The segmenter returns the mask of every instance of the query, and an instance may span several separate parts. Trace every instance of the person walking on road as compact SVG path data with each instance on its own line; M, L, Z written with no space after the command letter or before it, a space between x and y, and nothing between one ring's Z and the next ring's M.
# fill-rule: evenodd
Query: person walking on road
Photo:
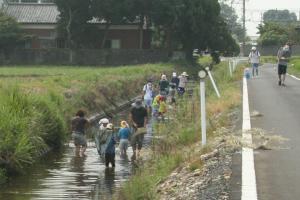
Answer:
M89 123L89 120L85 118L85 114L83 110L79 110L71 121L71 125L72 137L73 138L75 147L76 147L75 154L83 157L87 147L87 142L85 136L85 131Z
M132 108L130 112L130 119L132 124L133 130L133 134L131 137L131 144L133 151L132 161L133 160L135 160L137 156L138 158L140 155L140 150L141 152L144 136L144 135L146 132L146 128L148 117L147 111L145 107L143 107L142 102L140 99L137 99ZM138 151L138 152L135 151L139 150Z
M256 76L258 76L258 69L260 61L260 54L256 47L253 46L249 55L249 61L251 65L252 69L252 77L255 77L255 73L256 71Z
M131 133L128 123L125 121L121 121L121 127L118 133L119 141L120 139L119 147L121 156L127 156L127 151L129 142L129 138L131 134Z
M289 43L286 43L284 46L279 49L277 54L278 62L278 76L279 80L278 83L279 87L280 85L285 86L285 78L287 70L287 64L288 66L289 59L291 56L291 51Z

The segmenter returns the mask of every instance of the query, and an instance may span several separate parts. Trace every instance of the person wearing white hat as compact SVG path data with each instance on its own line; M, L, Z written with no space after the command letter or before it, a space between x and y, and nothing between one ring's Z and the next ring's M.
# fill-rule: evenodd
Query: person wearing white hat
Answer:
M106 139L105 144L101 145L104 146L105 164L108 168L110 163L114 169L115 165L115 151L116 139L113 130L113 125L112 123L108 123L106 129Z
M171 84L175 84L175 88L177 89L179 85L179 77L178 79L177 74L178 73L174 72L172 74Z
M188 76L187 72L183 72L179 77L178 93L181 97L185 92L186 85L188 81L187 76L188 78Z
M95 137L95 142L97 150L99 155L104 156L104 152L106 145L105 145L107 138L108 134L107 133L107 125L109 124L109 120L106 118L102 118L99 122L99 130L96 132Z
M258 68L260 61L260 54L256 47L254 45L251 49L251 51L249 55L249 61L252 67L252 74L253 78L255 76L255 72L256 72L256 76L258 76Z

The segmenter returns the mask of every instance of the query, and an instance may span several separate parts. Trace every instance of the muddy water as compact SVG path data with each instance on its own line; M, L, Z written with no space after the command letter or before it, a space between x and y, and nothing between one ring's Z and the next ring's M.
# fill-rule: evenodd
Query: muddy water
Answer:
M96 199L111 199L112 195L119 190L122 183L128 179L132 173L133 167L129 158L120 158L117 147L116 161L116 165L115 169L109 168L105 168L104 160L99 157L93 141L89 141L86 156L82 157L75 156L74 149L74 145L70 142L61 153L53 153L37 163L29 170L28 174L15 178L7 185L0 188L0 200L27 200L32 199L36 200L75 199ZM146 148L150 146L152 136L151 125L149 125L148 132L145 136L144 144ZM127 113L123 113L114 119L119 122L119 119L126 119ZM128 157L130 158L132 154L132 149L128 148Z

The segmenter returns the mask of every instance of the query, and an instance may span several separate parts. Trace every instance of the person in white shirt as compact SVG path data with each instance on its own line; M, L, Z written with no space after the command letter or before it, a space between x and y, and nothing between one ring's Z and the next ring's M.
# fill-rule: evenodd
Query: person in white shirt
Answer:
M256 76L258 76L258 68L260 61L260 54L258 50L257 51L256 47L252 47L251 51L249 55L249 61L252 67L252 74L253 78L255 76L255 72L256 72Z
M147 84L145 84L143 88L144 98L144 103L147 109L148 113L151 113L152 102L153 100L154 93L153 89L154 91L153 85L151 80L148 80Z

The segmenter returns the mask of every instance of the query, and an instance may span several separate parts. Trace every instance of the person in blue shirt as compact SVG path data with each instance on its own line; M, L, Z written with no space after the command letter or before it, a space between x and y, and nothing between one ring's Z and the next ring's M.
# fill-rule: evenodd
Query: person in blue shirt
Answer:
M106 167L109 167L110 162L113 168L115 167L115 149L116 141L113 132L113 126L110 122L107 126L108 131L109 130L112 130L108 136L107 136L105 152L105 163Z
M121 155L122 156L127 156L127 151L129 142L129 138L131 134L131 133L128 123L125 121L121 121L121 127L118 133L119 141L120 139L119 147Z

